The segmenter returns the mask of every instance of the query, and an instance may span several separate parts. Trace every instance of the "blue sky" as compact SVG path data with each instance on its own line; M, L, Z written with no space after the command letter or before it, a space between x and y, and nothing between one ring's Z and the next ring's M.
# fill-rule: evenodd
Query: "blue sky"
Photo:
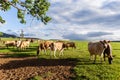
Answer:
M0 31L12 34L20 35L20 32L22 28L23 30L25 35L29 35L31 37L35 37L45 39L62 39L81 40L101 40L105 39L110 40L120 40L120 0L48 0L51 4L51 5L48 12L46 13L53 19L46 25L45 25L39 21L34 20L31 25L31 17L29 16L26 17L27 23L28 24L20 24L18 19L17 18L16 10L13 8L9 11L7 13L3 12L0 12L0 14L6 21L6 23L4 24L0 24Z

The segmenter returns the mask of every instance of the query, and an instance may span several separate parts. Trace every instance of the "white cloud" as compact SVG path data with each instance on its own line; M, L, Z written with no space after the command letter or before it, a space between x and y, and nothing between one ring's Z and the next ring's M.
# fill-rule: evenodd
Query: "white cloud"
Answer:
M2 25L4 24L0 23L0 27L4 26Z
M120 25L120 5L119 6L120 0L49 0L51 4L49 11L48 10L48 15L52 17L52 21L47 25L43 25L42 23L35 25L31 26L33 27L28 27L24 28L25 34L34 34L33 38L34 37L37 37L45 39L75 39L90 40L88 39L94 40L105 39L116 40L120 40L120 32L119 34L120 29L119 25ZM92 37L90 36L88 35L92 35Z
M74 36L76 35L79 36L78 39L104 39L102 38L111 39L115 39L111 37L113 37L113 33L115 36L115 32L116 28L118 28L116 24L120 22L118 21L119 22L112 22L112 27L109 21L110 20L114 21L115 20L117 21L117 18L114 18L113 13L117 13L117 12L109 10L108 8L102 8L105 4L109 4L109 3L114 1L112 0L110 0L110 2L107 0L92 0L94 1L88 0L67 0L69 1L61 0L50 0L51 4L50 11L49 9L48 13L53 19L51 23L45 27L40 28L36 27L34 27L33 31L27 30L30 32L32 32L36 34L37 36L42 37L47 39L52 38L57 38L61 39L64 38L73 39L75 38L76 39L78 38ZM91 38L86 35L87 33L91 33L89 32L96 32L97 35L100 32L112 33L106 35L95 37L91 37ZM72 38L71 38L65 35L68 35L72 37L74 37ZM116 39L120 38L118 37L120 36L116 36ZM39 26L41 26L40 24ZM116 26L114 26L115 24ZM113 30L114 28L115 30ZM33 32L34 31L36 32ZM81 36L83 37L80 37Z

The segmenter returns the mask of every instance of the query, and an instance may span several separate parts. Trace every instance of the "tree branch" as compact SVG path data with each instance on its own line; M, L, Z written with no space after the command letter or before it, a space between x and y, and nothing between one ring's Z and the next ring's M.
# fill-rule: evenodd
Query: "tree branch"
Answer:
M10 5L17 9L23 11L27 11L22 9L21 9L15 5L13 3L9 2Z

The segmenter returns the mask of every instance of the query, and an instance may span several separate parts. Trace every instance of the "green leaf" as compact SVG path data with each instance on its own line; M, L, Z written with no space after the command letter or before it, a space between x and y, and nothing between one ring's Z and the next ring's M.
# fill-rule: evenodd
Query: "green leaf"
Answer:
M15 3L16 3L20 0L13 0L10 2Z
M4 21L0 15L0 23L3 23L1 24L5 23L5 19Z
M23 23L25 24L27 22L23 19L21 19L20 23L24 24Z
M50 17L46 16L44 19L45 22L48 22L52 19Z
M0 10L4 11L8 11L11 7L11 6L17 9L18 10L17 15L18 19L20 19L20 23L26 23L25 18L26 15L31 15L31 16L36 18L37 20L41 20L42 22L46 24L46 23L50 21L52 19L49 17L44 17L42 16L47 16L46 13L48 11L50 4L47 0L20 0L22 1L16 0L0 0ZM1 19L3 18L1 16L0 22L3 23L6 21ZM25 14L26 13L28 14Z

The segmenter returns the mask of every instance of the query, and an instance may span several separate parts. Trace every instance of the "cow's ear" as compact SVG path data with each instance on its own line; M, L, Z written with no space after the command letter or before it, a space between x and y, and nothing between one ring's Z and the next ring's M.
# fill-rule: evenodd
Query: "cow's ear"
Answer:
M107 43L106 39L105 41L104 39L103 42Z
M102 43L103 43L103 41L99 41Z
M112 42L110 41L109 39L108 43Z

